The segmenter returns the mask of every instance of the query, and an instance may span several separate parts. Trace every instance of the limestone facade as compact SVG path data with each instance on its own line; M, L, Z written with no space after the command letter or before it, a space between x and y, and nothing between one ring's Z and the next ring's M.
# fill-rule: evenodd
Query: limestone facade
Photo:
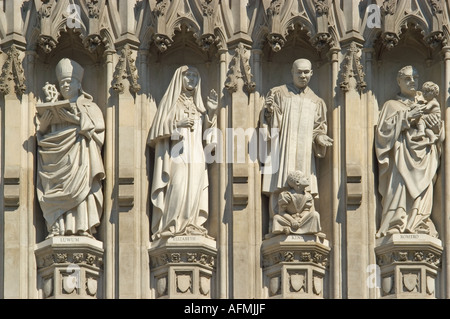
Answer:
M397 71L410 64L418 70L420 87L429 80L440 87L438 98L444 131L450 132L450 112L450 1L440 0L229 0L0 0L0 298L36 299L41 298L219 298L223 299L246 298L450 298L450 155L450 139L443 139L439 166L433 180L431 218L438 235L400 233L378 238L383 210L375 143L378 119L385 102L396 98L398 92ZM37 196L38 153L36 105L45 101L45 83L58 84L54 68L62 58L73 59L85 69L82 85L102 112L105 124L102 154L105 176L102 181L103 203L101 218L94 238L75 236L58 236L47 239L48 231ZM150 198L156 153L148 144L148 136L159 105L177 68L184 65L193 65L201 76L202 97L205 103L211 90L218 92L216 123L219 133L216 153L226 154L223 158L208 164L208 218L205 224L209 236L200 238L188 235L166 239L152 239L151 225L154 209ZM266 236L271 232L270 201L262 191L264 162L260 160L258 130L269 90L292 81L291 69L293 62L300 58L311 60L313 72L309 86L326 104L327 135L334 141L322 158L315 157L318 192L313 204L320 215L321 234Z

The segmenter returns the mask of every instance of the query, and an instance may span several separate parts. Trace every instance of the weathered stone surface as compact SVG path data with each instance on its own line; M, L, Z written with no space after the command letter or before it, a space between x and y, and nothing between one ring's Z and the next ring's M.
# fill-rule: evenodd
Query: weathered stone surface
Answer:
M450 140L443 135L449 131L450 71L449 21L450 7L449 1L390 0L386 1L334 0L171 0L128 1L84 0L5 0L0 4L0 298L36 299L45 297L132 298L141 299L177 297L187 294L201 298L347 298L450 298L450 262L441 256L450 256ZM87 177L82 199L95 197L98 205L88 213L99 216L80 247L71 233L54 231L51 241L45 240L53 225L46 225L45 201L38 194L43 155L36 107L57 98L59 80L54 70L63 57L76 62L85 70L80 85L98 107L97 117L105 122L101 143L97 143L98 164L103 164L105 178L89 185L90 176L83 171L73 177ZM185 65L196 68L200 79L198 100L206 106L212 90L217 93L217 108L209 120L215 118L216 140L200 138L196 145L209 161L202 162L201 196L191 187L178 187L177 196L169 197L171 189L158 188L154 181L169 182L168 176L161 174L172 162L159 160L161 155L171 155L148 145L149 133L162 108L163 98L177 69ZM439 114L440 132L435 129L433 147L423 146L418 137L433 139L429 129L436 118L424 125L406 120L402 123L420 133L409 140L404 132L384 142L395 144L393 149L410 152L412 143L420 147L416 160L437 165L428 171L426 183L419 164L403 172L384 171L378 135L391 129L393 117L386 116L383 104L395 101L400 90L397 74L405 65L417 69L417 91L425 92L431 81L440 89L429 112ZM324 126L321 135L332 139L322 157L307 156L319 146L317 137L293 118L290 130L300 133L278 136L283 145L271 144L278 132L262 131L261 119L275 90L293 81L292 65L301 58L310 61L313 74L306 86L323 102L320 114L310 115ZM271 201L264 182L274 177L282 166L274 168L276 147L286 149L279 163L295 166L297 162L308 163L318 180L296 193L291 186L280 203L298 218L294 221L277 217L272 226L278 200ZM176 222L184 220L194 228L168 222L163 238L158 239L158 210L151 195L159 193L167 201L161 206L184 205L195 208L188 214L169 210ZM71 289L69 280L63 292L62 276L73 261L84 272L94 274L82 282L83 294ZM80 127L75 129L82 134L74 145L94 146L94 137ZM310 210L313 222L297 227L310 203L308 193L314 198ZM80 161L65 156L61 170L78 168ZM418 189L426 186L426 193L411 192L411 186L396 188L408 179ZM201 232L201 242L175 241ZM299 95L303 102L298 107L312 104L310 94ZM403 215L401 205L390 205L397 194L406 207ZM200 178L198 169L180 177ZM197 219L197 202L201 197L202 218ZM63 201L51 204L65 211ZM77 188L66 202L75 201ZM70 180L53 180L69 186ZM393 188L382 186L391 180ZM393 209L399 218L390 218ZM417 215L412 207L417 199ZM55 191L61 190L49 179ZM36 251L36 245L49 252ZM165 142L176 143L165 135ZM57 149L69 144L54 144Z

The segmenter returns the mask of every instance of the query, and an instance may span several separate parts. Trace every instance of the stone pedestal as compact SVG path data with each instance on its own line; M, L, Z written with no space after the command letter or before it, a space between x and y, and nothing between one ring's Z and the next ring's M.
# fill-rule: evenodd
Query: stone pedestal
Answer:
M35 253L38 270L38 281L39 297L46 299L77 299L81 298L94 299L102 299L103 243L94 239L82 236L57 236L46 240L36 245Z
M377 258L377 263L380 267L381 283L380 293L382 298L436 298L439 291L438 284L439 271L443 249L441 240L422 234L394 234L389 236L381 238L377 240L375 250Z
M327 286L327 279L328 257L330 250L329 243L325 238L313 235L280 235L264 240L262 246L264 281L264 293L266 298L315 299L321 299L326 298Z
M217 249L215 240L200 236L178 236L158 240L151 243L149 251L152 297L156 299L189 299L193 298L198 299L204 299L215 298L215 263L217 255Z

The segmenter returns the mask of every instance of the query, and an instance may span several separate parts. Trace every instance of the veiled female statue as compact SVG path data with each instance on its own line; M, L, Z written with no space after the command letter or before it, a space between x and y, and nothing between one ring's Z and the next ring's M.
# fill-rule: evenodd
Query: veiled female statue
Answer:
M200 75L197 69L191 66L183 66L177 69L160 103L152 125L150 131L148 143L155 151L154 170L151 191L151 201L153 205L151 228L153 239L183 235L207 235L207 231L204 225L208 217L208 178L207 165L205 160L204 145L213 142L214 131L209 129L216 126L216 115L208 114L202 100ZM217 107L217 94L213 89L207 100L207 107L212 114Z

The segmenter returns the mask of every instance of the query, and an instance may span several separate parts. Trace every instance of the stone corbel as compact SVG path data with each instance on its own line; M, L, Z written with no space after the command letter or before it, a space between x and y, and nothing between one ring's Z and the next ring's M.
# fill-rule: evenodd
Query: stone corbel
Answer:
M383 31L381 37L382 43L384 47L388 50L390 50L396 46L400 40L399 36L395 30L396 22L396 15L395 15L397 8L397 0L385 0L382 5L380 10L383 18L382 27L383 25Z
M129 45L127 43L121 51L121 56L117 65L112 86L114 90L120 94L124 93L125 86L123 81L128 78L130 85L130 89L133 93L137 93L141 88L140 84L138 82L138 78L137 71L136 67L134 63L135 61L132 55L132 51Z
M333 47L333 40L328 30L328 17L330 9L328 0L314 0L314 4L316 13L317 25L317 33L311 40L312 45L319 51L321 51L328 46Z
M21 95L25 93L26 89L26 81L23 68L22 66L22 62L19 57L20 51L16 47L16 45L12 45L7 52L7 58L2 68L2 73L0 77L0 94L6 95L10 93L10 82L14 80L15 86L15 90L16 94Z
M173 42L169 35L167 34L166 29L167 15L166 15L168 8L170 5L170 0L158 0L153 11L152 11L155 22L154 24L155 32L153 36L153 41L156 46L160 52L164 52L171 46Z
M203 34L199 37L198 42L203 51L208 51L213 44L216 43L216 37L214 33L214 27L215 27L214 23L216 15L218 2L217 0L203 0L201 3L201 7L203 15Z
M89 21L88 28L88 35L83 39L83 44L90 52L94 52L102 42L100 34L100 7L105 5L103 4L99 4L99 0L89 0L87 3Z
M350 77L354 77L357 81L356 89L361 92L365 89L367 85L364 79L365 78L365 74L363 70L363 66L360 61L361 59L360 54L360 50L357 46L356 43L352 42L346 54L343 65L342 80L340 84L341 89L345 92L348 92L350 89L349 81Z
M433 16L431 20L431 32L425 38L425 40L430 47L434 49L435 48L443 47L447 45L447 40L443 32L443 21L444 19L443 14L443 10L441 6L440 1L436 0L429 0L429 2Z
M55 48L57 43L57 39L52 36L52 22L51 17L53 9L55 4L55 0L42 0L42 4L37 13L38 19L38 24L40 28L40 34L38 39L38 43L41 48L47 53L51 52Z
M256 84L252 79L251 69L247 55L247 51L242 43L239 43L237 48L235 50L235 54L232 60L233 65L231 67L231 71L225 84L225 86L231 94L238 90L238 79L241 78L243 79L245 87L249 93L254 92Z
M269 22L269 29L270 31L267 37L269 45L271 46L273 51L276 52L280 51L283 46L285 45L286 39L282 31L281 20L281 10L284 4L285 0L272 0L271 4L267 10L267 14Z

